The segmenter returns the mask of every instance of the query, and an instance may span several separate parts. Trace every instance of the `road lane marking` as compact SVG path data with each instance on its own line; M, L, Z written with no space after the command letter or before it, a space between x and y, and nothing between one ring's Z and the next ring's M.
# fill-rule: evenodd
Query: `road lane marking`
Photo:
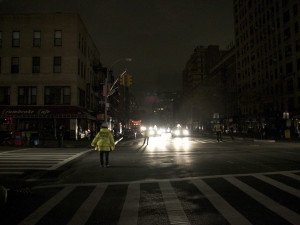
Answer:
M297 175L292 173L281 173L282 175L287 176L296 180L300 181L300 176Z
M104 192L107 187L107 185L97 185L95 189L93 191L81 206L76 212L67 225L84 225L87 221L97 204L100 200L103 195Z
M69 194L71 193L71 191L76 187L65 187L64 189L59 192L53 197L45 203L21 222L19 225L24 225L35 224L44 216L54 207L61 201Z
M76 158L88 152L93 150L94 149L91 149L78 153L75 155L69 158L68 158L61 162L56 164L50 168L47 169L50 170L55 170L60 167Z
M176 193L175 193L173 188L170 183L171 182L159 182L160 189L162 193L167 212L170 222L171 225L176 224L181 225L179 224L186 225L190 225L190 223L182 207L180 202L177 197Z
M263 175L254 175L253 177L257 178L276 187L282 190L291 194L300 198L300 191L295 188L291 187L280 182Z
M119 225L136 225L138 220L138 214L140 195L140 184L136 183L133 183L129 184L125 201L120 217L118 224Z
M225 179L238 188L266 207L267 208L271 210L292 224L297 225L299 225L300 217L300 215L281 205L276 202L270 198L263 194L246 184L236 178L232 177L226 177Z
M17 150L13 150L2 152L1 151L0 155L8 153L21 151L30 150L28 149L19 149Z
M144 179L133 181L109 182L88 183L81 183L59 184L40 186L36 186L36 188L61 187L59 186L70 186L75 185L80 186L87 186L100 184L115 185L119 185L133 183L145 183L162 182L166 181L171 182L193 180L201 179L218 178L234 177L243 176L251 176L259 174L268 175L276 174L291 173L300 173L300 170L294 170L292 171L282 171L272 172L252 173L234 174L216 175L212 175L193 177L178 178L158 179Z
M240 213L236 210L226 201L216 192L208 185L202 180L198 179L192 181L193 183L213 205L225 218L231 225L242 225L240 224L247 225L251 225L251 223Z
M11 171L7 171L5 172L0 172L0 174L15 174L19 175L25 173L23 172L15 172Z

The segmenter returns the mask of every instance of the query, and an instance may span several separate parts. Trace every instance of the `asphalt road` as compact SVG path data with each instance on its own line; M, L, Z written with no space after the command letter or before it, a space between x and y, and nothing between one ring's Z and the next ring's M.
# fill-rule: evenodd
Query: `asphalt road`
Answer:
M122 140L110 155L110 168L100 168L99 153L88 148L76 149L33 149L4 152L0 153L0 179L12 187L8 192L8 200L1 211L1 224L23 224L27 225L36 224L168 224L202 224L213 225L234 224L238 225L257 224L300 224L300 144L294 143L259 142L227 139L219 143L213 138L173 138L165 137L151 137L148 145L143 145L143 139L129 140Z

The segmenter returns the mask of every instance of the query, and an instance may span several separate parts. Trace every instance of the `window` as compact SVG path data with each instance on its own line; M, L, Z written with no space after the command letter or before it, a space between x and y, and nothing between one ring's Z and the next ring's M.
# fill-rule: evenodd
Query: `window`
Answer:
M78 105L84 107L85 107L85 91L81 90L83 89L78 88Z
M13 31L12 36L12 47L20 47L20 32L18 31Z
M287 63L286 66L286 75L289 75L293 73L293 63L291 62L289 63Z
M11 73L19 73L19 57L12 57L11 60Z
M299 31L299 26L298 22L295 22L294 25L294 31L296 35Z
M0 58L0 75L1 73L2 69L2 65L1 56Z
M287 56L291 56L292 54L292 49L291 45L287 45L286 47L285 45L285 54L286 58Z
M290 28L288 28L284 30L284 39L285 41L289 39L291 37L291 33Z
M2 31L0 31L0 49L2 46Z
M54 56L53 65L53 72L56 73L60 73L61 71L61 58L60 56L56 56L55 58Z
M300 51L300 40L297 40L296 43L296 52Z
M297 4L294 4L293 7L293 14L295 17L298 13L298 8Z
M54 40L54 46L62 46L62 31L61 30L57 30L55 31Z
M40 47L41 45L41 32L39 31L34 31L33 38L33 47Z
M45 87L45 92L44 99L45 105L69 105L71 101L71 96L70 87L61 87L58 86L54 87Z
M10 88L8 87L0 87L0 105L10 105Z
M37 91L36 87L19 87L18 90L18 104L21 105L36 105L37 101Z
M290 94L294 92L293 81L292 79L288 80L287 81L286 86L287 84L286 88L287 88L286 92L289 94Z
M32 73L40 73L40 57L33 57L32 60Z
M289 10L285 12L283 16L283 22L285 23L289 22L290 18Z

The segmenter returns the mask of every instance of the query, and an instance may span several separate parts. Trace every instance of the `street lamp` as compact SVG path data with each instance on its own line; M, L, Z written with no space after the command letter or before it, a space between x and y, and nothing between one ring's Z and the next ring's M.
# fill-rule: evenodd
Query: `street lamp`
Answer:
M107 118L108 102L108 83L109 73L112 69L113 66L121 61L126 61L131 62L132 60L132 58L121 58L113 62L109 68L107 68L107 70L105 82L105 115L104 120L107 124Z

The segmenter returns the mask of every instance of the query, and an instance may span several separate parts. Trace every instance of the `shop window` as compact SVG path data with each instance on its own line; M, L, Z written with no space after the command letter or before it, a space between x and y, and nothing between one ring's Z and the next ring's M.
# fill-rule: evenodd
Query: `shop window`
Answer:
M41 45L41 32L39 31L34 31L33 38L33 47L40 47Z
M44 99L45 105L69 105L71 101L71 96L70 87L65 87L55 86L53 87L45 87Z
M8 87L0 87L0 105L10 105L10 88Z
M62 46L62 31L60 30L56 30L54 36L54 46Z
M18 104L21 105L36 105L37 101L37 91L36 87L19 87L18 90Z
M32 60L32 73L40 73L40 57L33 57Z
M19 57L12 57L11 60L11 73L19 73Z
M53 72L56 73L61 73L61 57L59 56L55 56L53 60Z
M18 31L13 31L12 36L12 47L20 47L20 32Z

